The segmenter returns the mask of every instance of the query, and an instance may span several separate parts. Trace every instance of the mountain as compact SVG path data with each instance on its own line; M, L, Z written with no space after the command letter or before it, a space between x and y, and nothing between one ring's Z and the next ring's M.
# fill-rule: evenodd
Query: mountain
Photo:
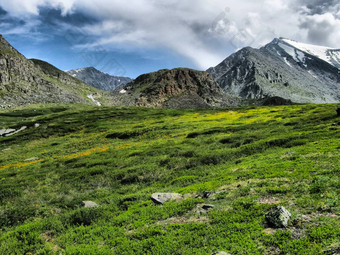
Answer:
M236 105L240 103L240 99L235 97L230 96L223 92L223 91L208 73L185 68L178 68L176 69L168 70L166 69L155 72L142 75L138 77L134 81L116 89L116 90L110 93L114 98L115 105L152 107L177 108L202 108L219 107Z
M101 104L95 98L106 97L101 92L97 90L51 65L43 61L33 59L31 60L27 59L15 49L0 35L0 108L8 108L21 105L45 103L74 103Z
M329 103L340 102L340 50L300 43L279 37L260 49L255 49L248 47L244 48L227 58L217 66L207 70L214 78L217 83L223 88L225 92L248 99L261 99L271 97L278 97L298 103Z
M95 88L100 89L106 91L111 91L122 85L124 85L132 81L132 79L127 77L112 76L106 73L104 73L92 67L87 67L87 68L71 70L66 72L72 76L86 83Z

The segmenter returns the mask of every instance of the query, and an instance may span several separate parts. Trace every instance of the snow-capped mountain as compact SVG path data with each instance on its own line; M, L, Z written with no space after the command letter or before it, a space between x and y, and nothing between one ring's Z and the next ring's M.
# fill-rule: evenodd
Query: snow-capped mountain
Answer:
M286 39L279 38L259 49L255 49L248 47L241 50L230 56L217 66L207 70L222 88L228 93L248 99L259 99L276 96L299 103L329 103L340 102L340 50L301 43Z
M320 46L302 43L287 39L281 38L273 41L280 47L293 57L295 61L305 63L305 59L310 55L320 59L332 65L337 68L340 68L340 49L336 49Z
M104 73L92 67L88 67L86 68L78 69L66 71L67 73L80 80L88 84L93 87L106 91L111 91L115 89L120 86L124 85L132 81L132 79L125 77L112 76L106 73Z

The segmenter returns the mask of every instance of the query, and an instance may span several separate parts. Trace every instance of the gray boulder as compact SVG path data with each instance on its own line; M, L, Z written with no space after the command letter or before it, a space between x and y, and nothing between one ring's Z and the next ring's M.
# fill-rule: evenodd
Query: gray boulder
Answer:
M265 217L266 221L270 227L277 228L284 228L288 226L288 222L291 216L291 213L286 209L282 206L278 206L268 213L267 213Z
M96 202L90 201L82 201L83 207L89 208L98 207L98 204L94 203Z
M230 254L223 251L218 252L212 253L212 255L230 255Z
M154 193L153 195L152 193L151 200L154 202L158 204L162 204L168 201L173 200L181 199L182 197L183 196L177 193Z

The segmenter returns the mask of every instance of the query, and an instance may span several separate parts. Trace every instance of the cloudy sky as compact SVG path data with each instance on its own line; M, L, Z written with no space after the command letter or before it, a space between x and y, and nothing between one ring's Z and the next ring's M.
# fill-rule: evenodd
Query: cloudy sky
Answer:
M129 76L134 78L140 74L165 68L188 67L204 70L217 64L230 54L245 46L259 47L269 42L276 37L285 37L302 42L340 48L340 2L336 0L171 0L27 0L0 0L0 33L15 47L28 58L38 58L49 62L63 70L93 66L109 74Z

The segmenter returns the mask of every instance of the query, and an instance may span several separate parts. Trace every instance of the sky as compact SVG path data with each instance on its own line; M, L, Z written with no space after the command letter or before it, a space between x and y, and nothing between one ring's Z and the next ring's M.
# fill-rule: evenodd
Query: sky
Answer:
M170 0L27 0L0 0L0 33L18 50L28 58L37 58L48 62L63 70L67 70L92 66L109 74L134 78L141 74L167 68L186 67L202 70L215 66L228 56L243 47L249 46L257 48L263 46L277 37L283 37L306 43L321 45L340 49L340 1L336 0Z

